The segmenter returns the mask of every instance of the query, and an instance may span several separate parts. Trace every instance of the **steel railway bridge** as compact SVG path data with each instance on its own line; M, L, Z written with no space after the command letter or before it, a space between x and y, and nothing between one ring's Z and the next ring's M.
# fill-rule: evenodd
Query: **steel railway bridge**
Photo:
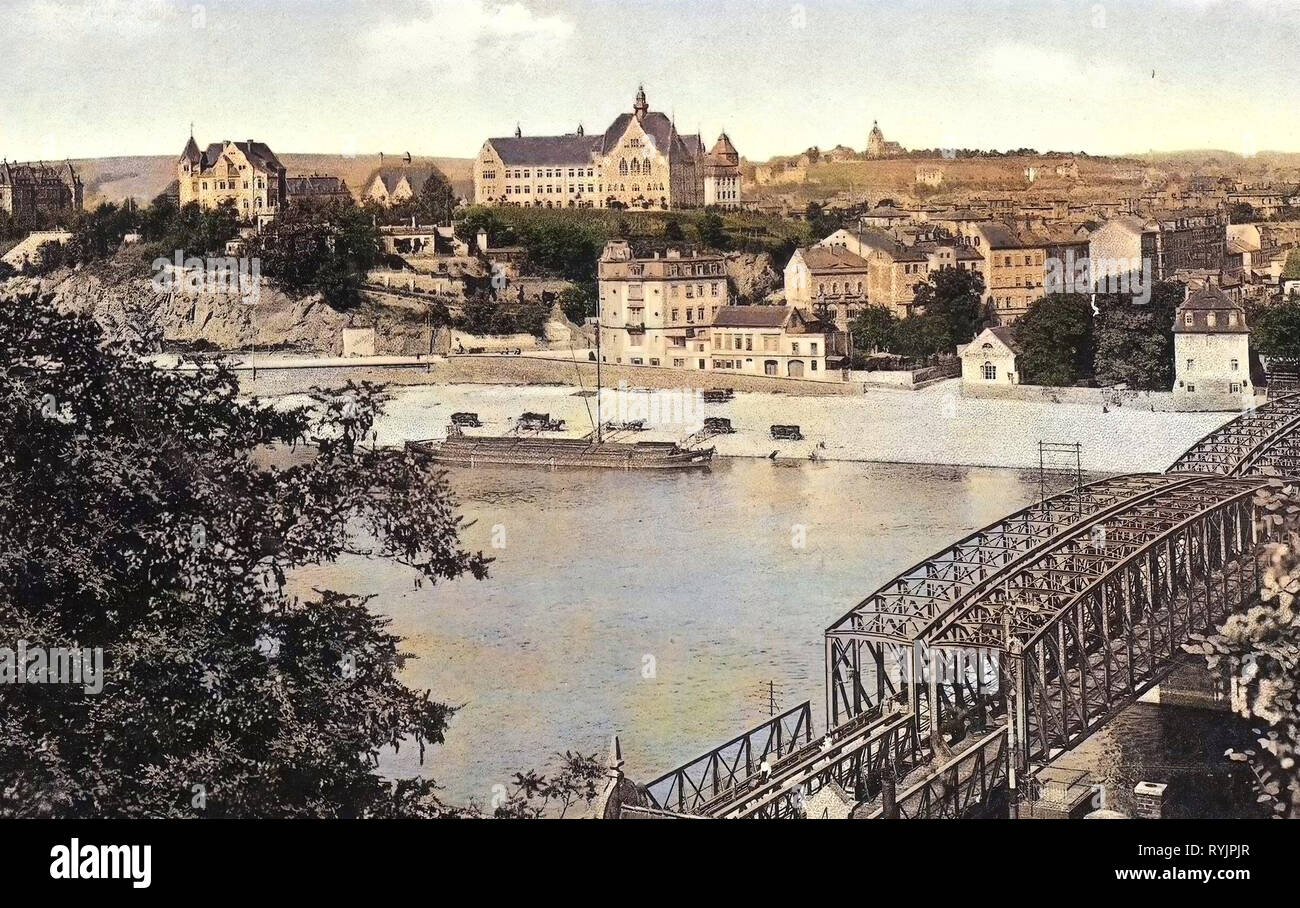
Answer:
M855 815L874 817L950 817L1003 814L1033 784L1036 771L1075 746L1165 677L1191 635L1208 631L1258 595L1255 550L1268 532L1256 518L1257 492L1282 476L1300 476L1300 397L1297 393L1249 411L1199 441L1164 474L1134 474L1101 479L1046 498L970 535L892 580L829 627L825 634L827 733L815 737L808 701L649 783L652 815L733 818L790 816L800 801L833 782L856 804Z

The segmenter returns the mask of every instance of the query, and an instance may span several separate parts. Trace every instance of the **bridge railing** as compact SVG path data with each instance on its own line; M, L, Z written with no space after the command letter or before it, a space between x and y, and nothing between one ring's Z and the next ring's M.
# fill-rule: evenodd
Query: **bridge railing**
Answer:
M900 794L896 801L896 819L962 818L986 809L994 795L1007 789L1009 759L1007 726L998 727L963 751L949 759L920 781ZM868 816L872 819L886 818L883 805Z
M668 811L694 814L707 802L740 785L756 773L766 758L770 766L812 740L811 702L805 702L776 716L696 758L662 775L649 783L646 787L656 807Z
M1211 511L1175 527L1123 561L1059 610L1025 645L1022 657L1025 726L1024 762L1043 762L1072 747L1158 681L1178 661L1191 634L1209 631L1256 594L1259 584L1253 549L1259 538L1252 498L1248 494L1229 499Z

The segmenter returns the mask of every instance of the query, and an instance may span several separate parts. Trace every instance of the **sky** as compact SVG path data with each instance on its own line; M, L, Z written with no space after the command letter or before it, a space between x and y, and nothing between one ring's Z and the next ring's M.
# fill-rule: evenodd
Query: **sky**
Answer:
M1031 148L1104 154L1199 148L1300 151L1300 0L610 0L0 0L6 86L0 94L0 156L15 160L179 153L192 127L199 143L255 137L281 152L474 156L486 138L522 132L534 135L604 130L644 84L651 108L672 114L683 132L701 131L709 145L724 128L743 155L753 160L841 143L861 150L874 120L890 139L912 148Z

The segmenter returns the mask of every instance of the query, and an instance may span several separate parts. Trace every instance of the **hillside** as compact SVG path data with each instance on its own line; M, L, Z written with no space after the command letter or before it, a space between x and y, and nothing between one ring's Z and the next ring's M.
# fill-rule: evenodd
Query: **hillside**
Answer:
M128 197L147 202L163 191L175 177L175 155L154 155L73 160L85 184L85 204L89 207L104 201L119 202ZM278 156L291 175L310 173L327 174L342 177L354 194L359 194L380 165L379 155L362 155L351 157L333 154L303 153L285 153ZM460 196L472 197L472 159L412 156L413 165L433 164L444 172ZM388 164L400 163L400 155L388 155L384 160Z
M1006 193L1030 191L1036 196L1082 198L1096 192L1124 188L1137 192L1149 169L1137 161L1107 158L1075 157L1067 155L1016 155L1003 157L976 157L949 159L934 157L902 157L870 160L860 159L838 162L823 160L801 169L790 170L766 185L746 184L746 193L758 198L790 194L805 200L826 199L844 194L876 200L883 197L960 203L972 193ZM942 172L942 183L936 188L917 183L918 167ZM1077 165L1077 175L1067 172L1057 175L1055 167ZM1026 178L1026 169L1032 167L1036 175L1032 183Z

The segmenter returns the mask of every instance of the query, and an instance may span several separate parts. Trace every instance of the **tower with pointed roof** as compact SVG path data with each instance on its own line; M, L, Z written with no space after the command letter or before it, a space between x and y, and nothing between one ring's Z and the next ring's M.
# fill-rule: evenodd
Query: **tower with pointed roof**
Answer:
M223 140L201 148L191 134L176 163L178 199L181 206L194 201L205 209L217 207L226 202L232 203L242 222L259 224L274 216L287 203L287 172L272 150L264 143L251 139L240 141Z
M588 134L580 122L576 132L558 136L523 136L518 126L514 135L486 140L473 166L475 204L484 205L510 205L553 208L618 207L649 209L692 208L708 204L740 204L739 155L725 133L707 154L699 134L681 134L672 116L650 108L644 86L638 86L631 110L618 116L603 133Z

